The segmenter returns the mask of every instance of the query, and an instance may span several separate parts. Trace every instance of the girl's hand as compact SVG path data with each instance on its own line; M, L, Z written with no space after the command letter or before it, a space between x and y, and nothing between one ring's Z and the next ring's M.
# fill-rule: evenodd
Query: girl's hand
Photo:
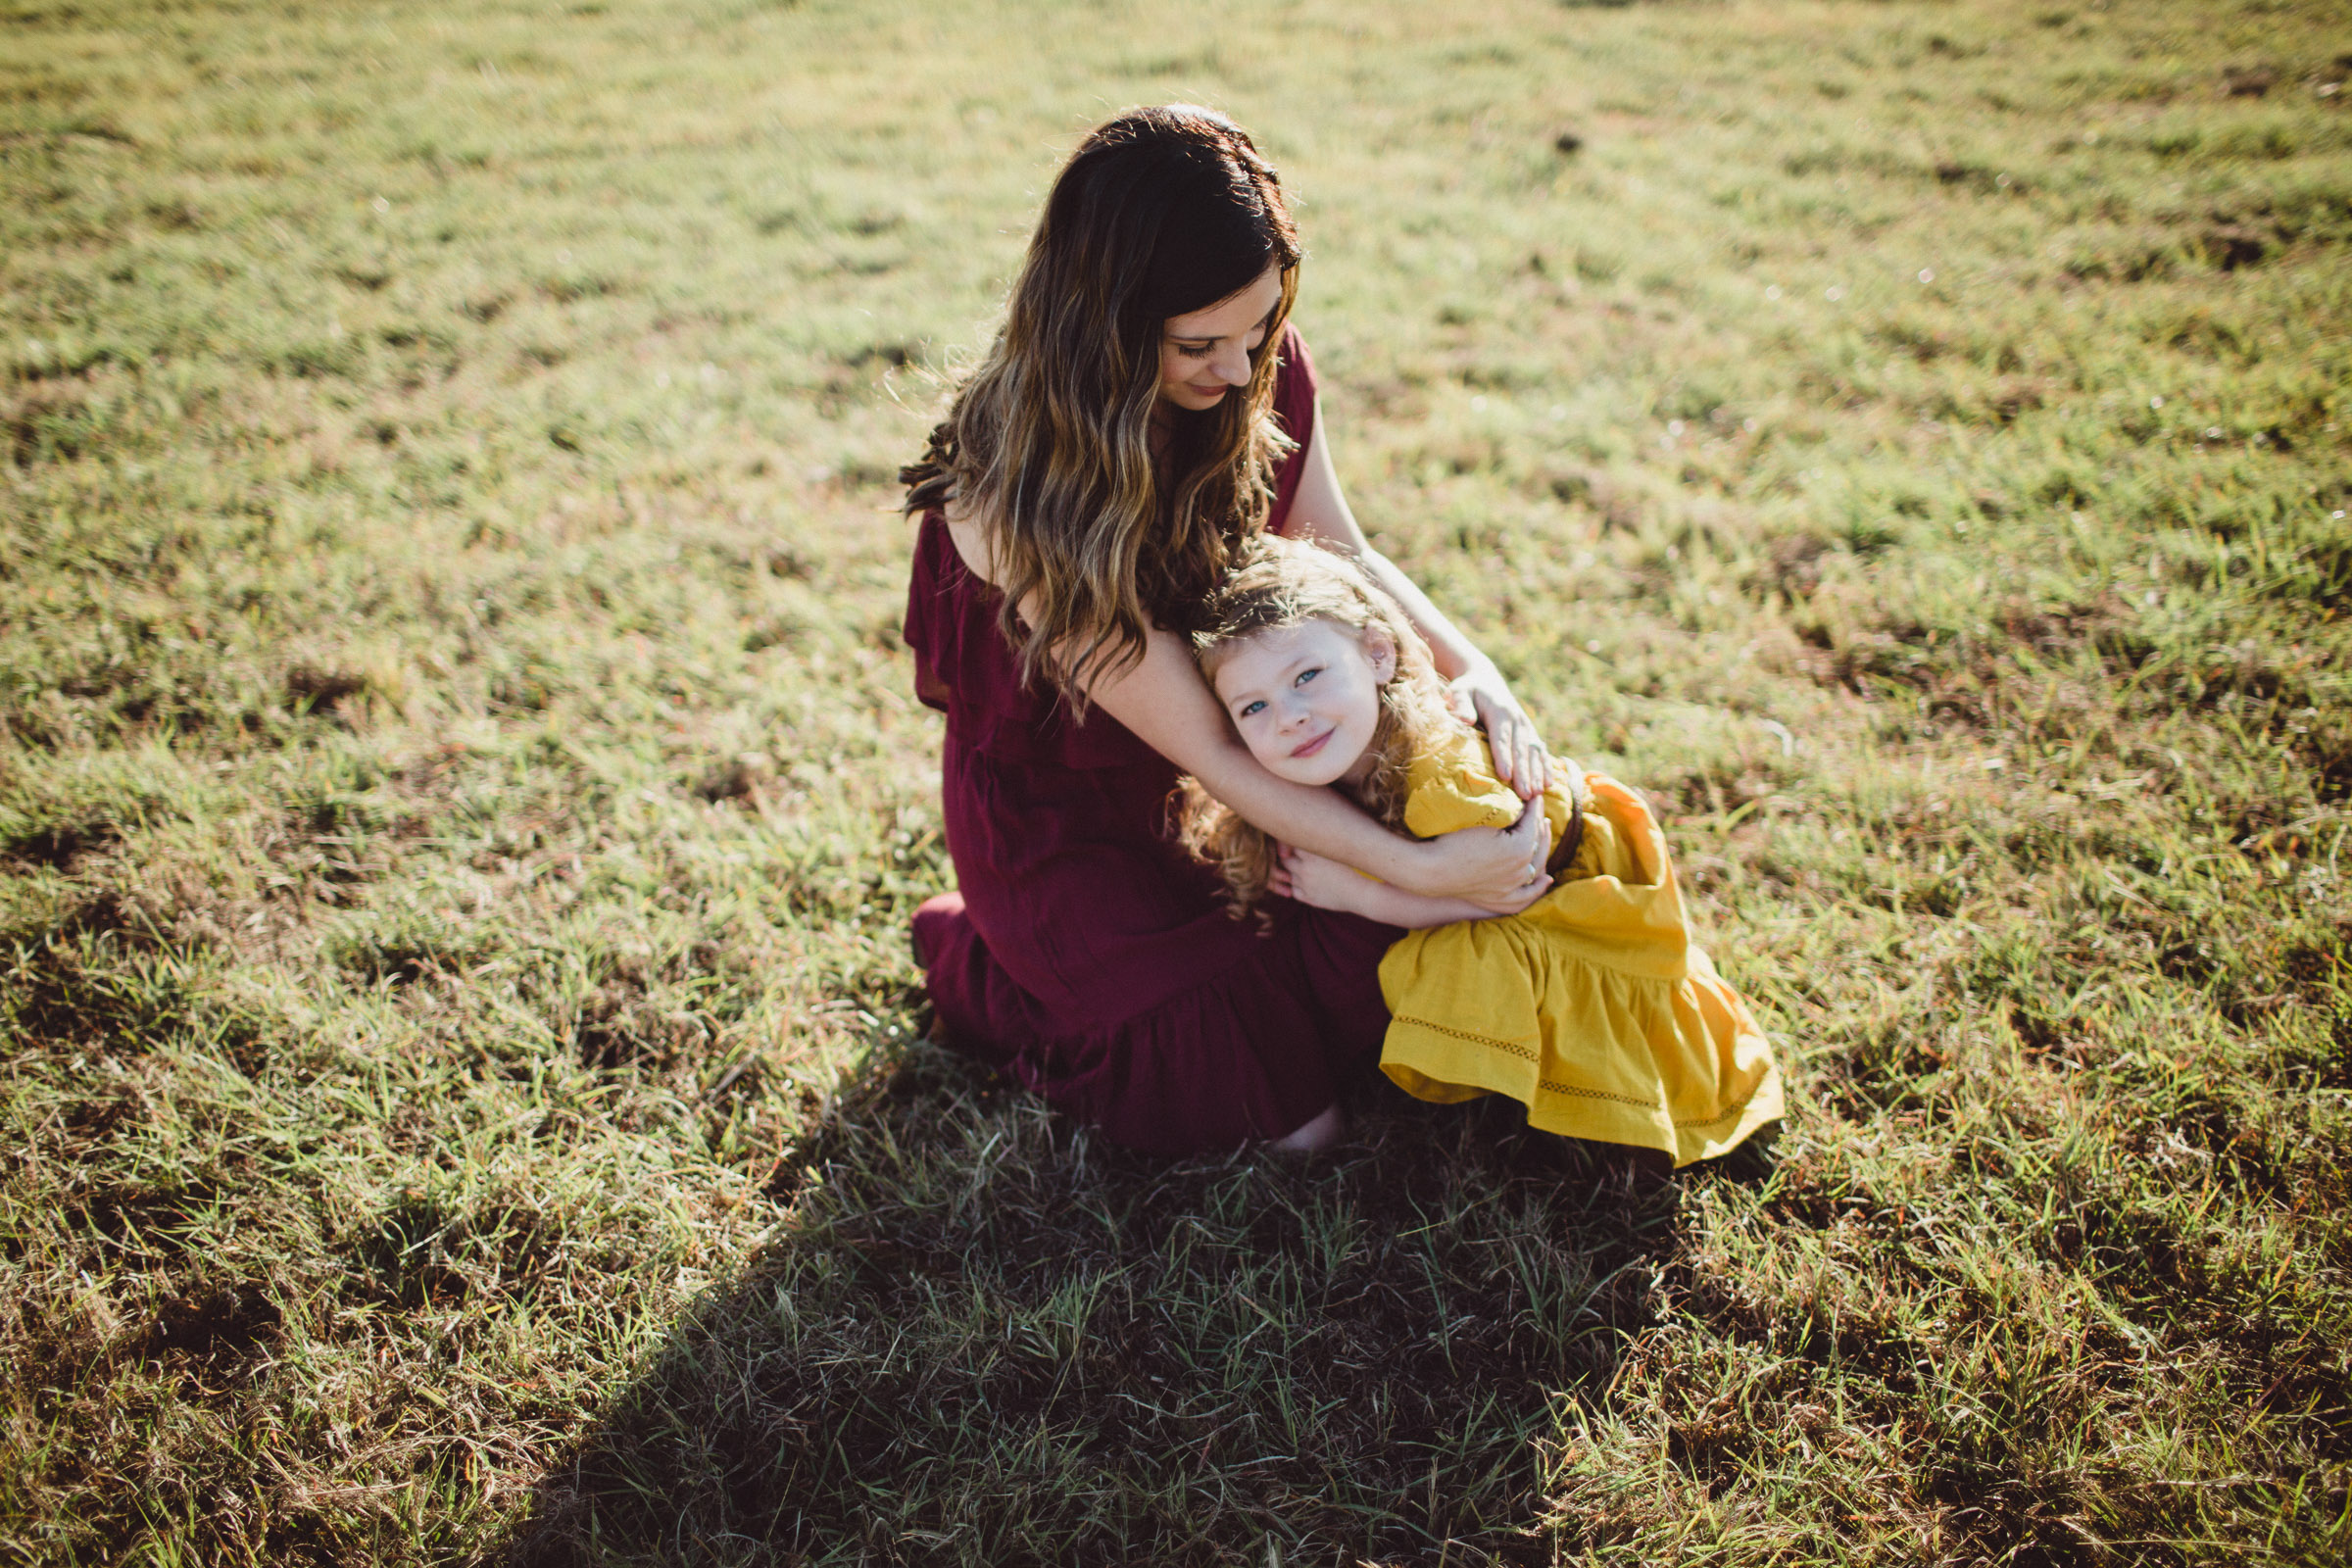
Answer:
M1458 899L1425 897L1362 876L1340 862L1288 846L1280 846L1278 866L1269 880L1269 890L1318 908L1342 910L1394 926L1420 929L1484 918L1516 910L1494 910ZM1545 876L1537 887L1539 893L1552 880Z
M1268 891L1313 907L1352 913L1363 913L1363 893L1380 886L1376 881L1340 862L1295 846L1277 845L1278 861L1268 880Z
M1546 788L1549 780L1549 756L1540 734L1493 664L1485 664L1454 679L1448 686L1448 700L1459 717L1484 727L1497 777L1525 800L1533 800Z

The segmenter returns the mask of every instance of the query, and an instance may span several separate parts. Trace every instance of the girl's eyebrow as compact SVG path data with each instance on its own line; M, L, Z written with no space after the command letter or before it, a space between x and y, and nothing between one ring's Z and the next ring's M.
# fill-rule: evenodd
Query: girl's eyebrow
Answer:
M1308 667L1321 668L1322 664L1311 656L1300 656L1283 667L1270 683L1275 686L1281 686L1295 679L1299 672ZM1253 687L1237 693L1228 701L1228 706L1255 699L1263 695L1257 688Z
M1254 685L1235 692L1227 699L1228 703L1239 703L1264 695L1259 686ZM1283 675L1278 676L1272 684L1279 685L1283 680L1288 678L1288 670Z

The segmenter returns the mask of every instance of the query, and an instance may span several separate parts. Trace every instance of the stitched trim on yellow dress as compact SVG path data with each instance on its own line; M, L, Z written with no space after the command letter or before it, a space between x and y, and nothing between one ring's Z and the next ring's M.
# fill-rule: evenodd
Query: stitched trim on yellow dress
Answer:
M1613 1093L1539 1079L1538 1083L1541 1090L1557 1094L1587 1098L1622 1103L1643 1109L1656 1109L1655 1102Z
M1395 1022L1409 1024L1465 1041L1486 1046L1520 1057L1531 1062L1539 1061L1539 1055L1534 1050L1513 1042L1504 1041L1407 1015L1396 1015Z
M1503 1041L1413 1016L1399 1014L1395 1020L1461 1040L1494 1049L1532 1062L1539 1060L1538 1053L1514 1042ZM1656 1109L1655 1102L1648 1100L1540 1079L1537 1086L1543 1091L1617 1102L1644 1109ZM1703 1129L1734 1118L1743 1112L1766 1080L1760 1076L1747 1095L1716 1116L1700 1120L1676 1121L1671 1124L1680 1129Z
M1504 1041L1407 1015L1398 1015L1396 1021L1409 1024L1464 1041L1489 1047L1533 1062L1540 1061L1538 1053L1517 1043ZM1548 1091L1613 1102L1642 1108L1655 1108L1652 1102L1603 1091L1561 1085L1539 1079L1539 1087Z
M1466 1039L1474 1046L1494 1046L1494 1051L1504 1051L1527 1063L1536 1060L1536 1054L1512 1039L1495 1039L1493 1034L1473 1034L1468 1030L1460 1030L1441 1022L1431 1022L1426 1018L1411 1018L1403 1013L1397 1013L1397 1022L1404 1022L1434 1034L1451 1034L1452 1039Z
M1744 1112L1770 1077L1769 1073L1760 1076L1747 1095L1730 1108L1717 1116L1703 1121L1679 1121L1673 1124L1679 1129L1704 1129L1732 1119Z

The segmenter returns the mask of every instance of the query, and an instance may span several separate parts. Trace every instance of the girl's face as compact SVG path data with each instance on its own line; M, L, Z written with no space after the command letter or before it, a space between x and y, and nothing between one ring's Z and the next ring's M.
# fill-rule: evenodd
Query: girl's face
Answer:
M1375 626L1359 632L1331 620L1312 619L1295 625L1269 629L1229 647L1216 665L1212 685L1242 739L1258 761L1276 776L1303 785L1354 784L1369 774L1374 760L1370 750L1378 725L1381 689L1396 672L1396 648L1387 631Z
M1262 344L1268 321L1282 297L1282 272L1271 265L1257 279L1224 301L1165 320L1161 342L1159 397L1167 404L1197 413L1216 406L1232 388L1246 385L1251 376L1250 355Z

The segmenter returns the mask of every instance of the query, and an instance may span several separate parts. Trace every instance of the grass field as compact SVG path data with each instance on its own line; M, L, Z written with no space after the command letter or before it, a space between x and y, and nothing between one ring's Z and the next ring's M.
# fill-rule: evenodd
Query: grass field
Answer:
M1277 3L111 4L0 3L0 1563L2336 1563L2352 1556L2352 16L2328 3ZM1776 1161L1652 1187L1491 1106L1426 1108L1369 1089L1336 1156L1136 1160L925 1044L905 918L943 885L936 746L896 631L911 530L888 510L953 364L979 345L1057 157L1114 108L1209 100L1251 126L1295 192L1310 250L1298 316L1323 366L1338 466L1371 533L1496 655L1561 749L1654 792L1716 956L1776 1035L1793 1103Z

